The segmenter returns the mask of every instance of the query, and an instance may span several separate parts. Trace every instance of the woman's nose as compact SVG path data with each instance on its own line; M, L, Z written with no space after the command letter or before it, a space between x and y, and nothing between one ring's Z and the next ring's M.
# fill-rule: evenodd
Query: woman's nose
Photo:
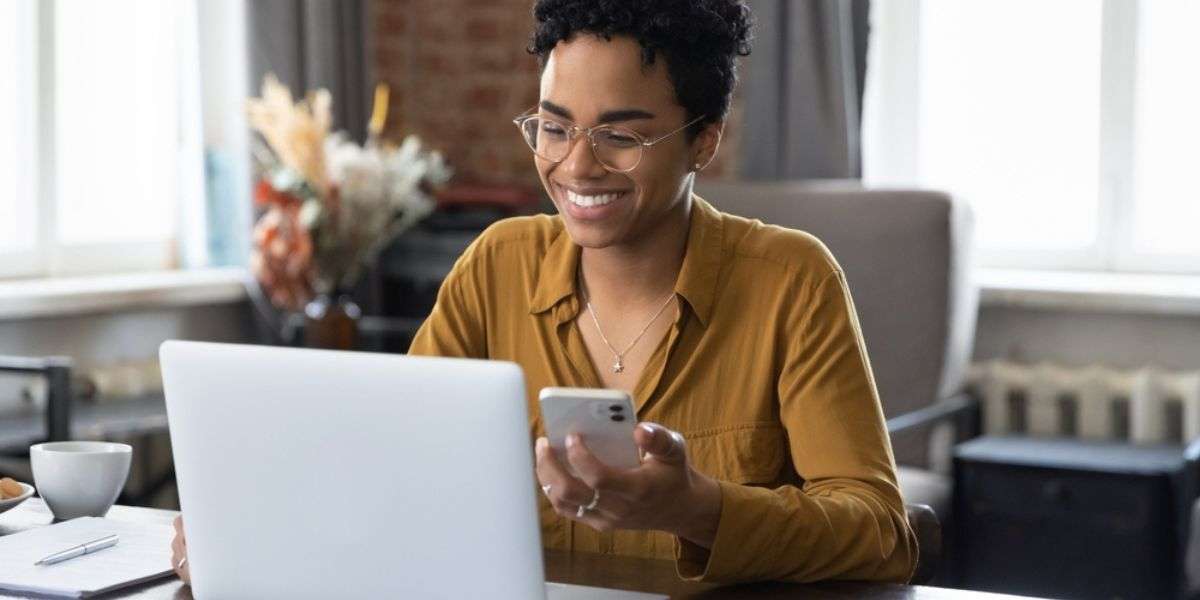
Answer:
M608 172L601 163L597 160L589 139L585 134L580 134L574 141L573 145L566 158L562 161L561 165L570 176L581 179L598 178L603 176Z

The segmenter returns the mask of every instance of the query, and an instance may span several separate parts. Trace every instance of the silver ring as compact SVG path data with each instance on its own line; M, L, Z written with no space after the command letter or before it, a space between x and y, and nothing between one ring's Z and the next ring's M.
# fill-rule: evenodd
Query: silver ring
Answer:
M184 556L176 566L177 569L181 569L185 566L188 561L188 557Z
M595 510L598 505L600 498L599 490L594 490L593 498L588 505L580 505L576 514L576 518L581 518L589 511Z

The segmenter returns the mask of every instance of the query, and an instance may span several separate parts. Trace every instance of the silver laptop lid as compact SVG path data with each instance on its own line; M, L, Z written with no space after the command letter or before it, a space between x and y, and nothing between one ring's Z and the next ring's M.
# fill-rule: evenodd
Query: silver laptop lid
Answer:
M523 375L513 363L171 341L159 349L181 503L185 517L194 594L198 598L291 598L372 597L529 599L543 597L543 570Z

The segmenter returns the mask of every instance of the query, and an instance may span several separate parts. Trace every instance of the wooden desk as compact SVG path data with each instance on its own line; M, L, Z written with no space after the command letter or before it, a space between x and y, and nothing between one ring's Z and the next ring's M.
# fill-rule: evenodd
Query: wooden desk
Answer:
M774 599L797 598L822 600L845 599L874 600L998 600L1016 597L931 587L888 584L850 583L796 584L770 583L735 586L722 586L679 581L673 562L595 554L549 551L544 555L547 580L565 583L636 590L666 594L677 599L706 600ZM102 598L131 598L149 600L192 600L190 589L173 576L109 594ZM51 514L39 498L32 498L11 511L0 515L0 536L51 523ZM122 506L114 506L107 517L132 522L159 522L172 519L176 513L170 511ZM31 596L6 595L0 592L2 598L35 598Z

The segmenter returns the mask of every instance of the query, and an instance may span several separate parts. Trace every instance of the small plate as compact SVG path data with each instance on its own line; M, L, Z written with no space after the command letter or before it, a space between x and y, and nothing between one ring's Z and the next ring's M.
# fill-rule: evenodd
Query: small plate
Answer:
M21 495L14 498L0 500L0 513L6 512L8 510L14 508L33 495L35 491L34 486L20 482L17 483L22 486L24 491Z

